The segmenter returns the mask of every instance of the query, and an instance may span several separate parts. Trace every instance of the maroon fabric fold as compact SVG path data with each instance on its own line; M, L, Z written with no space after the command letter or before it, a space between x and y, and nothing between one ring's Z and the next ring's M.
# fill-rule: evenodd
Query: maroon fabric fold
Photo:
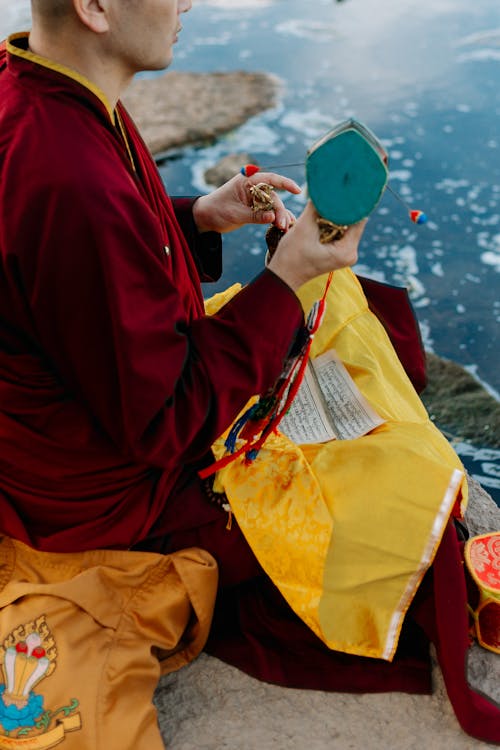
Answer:
M328 649L322 641L293 613L269 579L254 579L246 585L220 591L210 637L206 647L207 652L261 680L282 686L340 692L389 692L394 691L422 694L431 693L431 676L427 640L419 628L410 619L406 622L394 662L364 658Z
M0 531L42 550L65 552L99 547L126 548L145 538L157 521L184 466L202 458L254 394L268 389L275 381L304 318L296 295L271 272L266 270L214 316L205 316L197 265L150 153L123 107L117 107L123 127L118 128L101 100L89 89L72 78L22 56L28 40L22 36L0 54ZM219 246L202 247L191 226L190 234L199 262L217 265ZM192 200L176 206L186 227Z

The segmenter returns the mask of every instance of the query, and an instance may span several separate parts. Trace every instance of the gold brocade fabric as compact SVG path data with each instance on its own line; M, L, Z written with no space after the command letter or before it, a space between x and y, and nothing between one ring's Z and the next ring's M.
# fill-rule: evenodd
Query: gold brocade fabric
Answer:
M422 578L431 563L457 498L465 510L467 491L462 464L450 446L431 421L403 369L383 327L370 311L359 283L350 269L335 272L328 296L326 316L313 342L312 357L334 347L362 394L386 421L383 425L356 440L334 440L321 444L297 446L280 433L270 437L254 462L247 466L241 458L231 463L217 475L217 485L226 492L234 514L258 560L294 610L331 649L389 660L394 656L404 616ZM325 277L306 284L298 293L306 313L324 291ZM207 302L207 312L212 312L238 290L236 286ZM213 446L218 458L224 453L223 438Z

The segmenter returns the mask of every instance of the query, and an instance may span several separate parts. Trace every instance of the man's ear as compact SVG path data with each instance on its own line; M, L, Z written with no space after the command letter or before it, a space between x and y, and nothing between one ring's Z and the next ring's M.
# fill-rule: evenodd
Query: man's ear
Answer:
M109 31L108 10L108 0L73 0L73 5L76 13L82 23L92 31L99 34Z

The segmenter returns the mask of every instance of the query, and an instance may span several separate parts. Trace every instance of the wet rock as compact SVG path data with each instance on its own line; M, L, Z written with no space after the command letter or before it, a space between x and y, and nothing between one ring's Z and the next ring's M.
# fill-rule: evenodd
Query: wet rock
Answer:
M427 355L428 385L422 395L422 399L434 422L444 431L451 434L453 438L471 441L476 445L500 448L500 403L487 392L482 385L461 366L453 362L429 353Z
M248 153L233 153L224 157L213 166L205 171L204 176L206 183L214 187L219 187L240 171L241 167L253 161L251 157Z
M237 127L254 115L274 105L279 87L278 78L267 74L241 71L205 74L171 71L153 78L138 78L131 85L123 98L123 102L130 112L152 153L156 155L175 147L213 141L220 135Z

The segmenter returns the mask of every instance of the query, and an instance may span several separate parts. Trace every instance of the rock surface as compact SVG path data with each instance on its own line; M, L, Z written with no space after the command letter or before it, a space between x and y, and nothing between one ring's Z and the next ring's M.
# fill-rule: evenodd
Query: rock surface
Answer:
M495 448L500 447L500 403L493 398L474 377L456 363L427 353L428 385L422 395L422 399L430 415L440 428L452 434L454 438L470 441L477 445Z
M210 141L242 124L250 117L274 105L279 87L278 79L267 74L241 71L205 74L173 71L153 78L138 78L131 84L123 99L152 153L156 155L176 147Z
M168 750L423 750L467 750L496 747L472 739L461 730L447 697L439 667L434 667L435 690L432 696L418 696L399 693L355 695L283 688L260 682L204 653L200 658L182 670L161 680L155 697L162 734ZM500 702L500 657L475 645L470 651L469 670L470 683ZM467 521L473 535L500 528L500 510L476 481L468 479L471 492Z
M241 167L249 163L253 163L252 157L246 152L228 154L211 167L206 170L204 174L204 178L207 184L215 188L219 187L240 171Z

